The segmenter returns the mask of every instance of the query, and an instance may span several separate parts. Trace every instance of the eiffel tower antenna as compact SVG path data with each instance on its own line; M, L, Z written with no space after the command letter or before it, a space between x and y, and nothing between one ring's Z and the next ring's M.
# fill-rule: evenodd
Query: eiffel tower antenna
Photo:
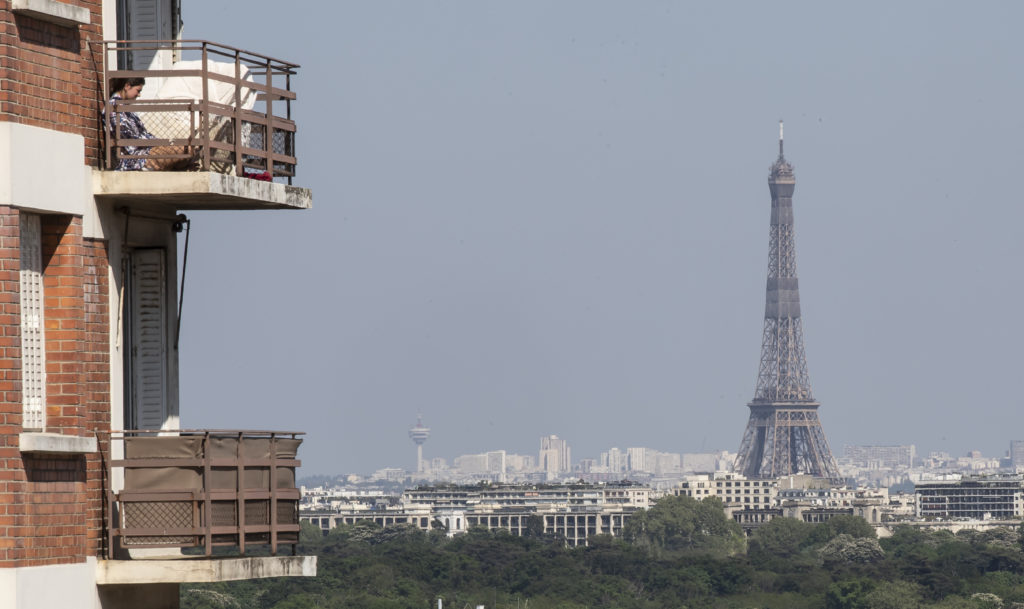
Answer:
M779 121L779 158L784 158L783 151L783 121L781 118Z
M771 167L768 182L772 200L769 247L769 257L763 337L757 383L753 400L749 403L750 417L741 442L735 466L737 472L750 478L771 478L800 473L836 480L841 478L818 417L819 404L812 396L805 355L796 263L792 199L796 184L793 168L783 156L783 123L780 119L779 142L779 157Z

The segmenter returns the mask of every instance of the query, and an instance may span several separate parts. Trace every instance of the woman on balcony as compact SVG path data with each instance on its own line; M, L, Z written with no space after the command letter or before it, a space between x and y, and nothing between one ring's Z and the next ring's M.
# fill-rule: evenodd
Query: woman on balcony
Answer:
M153 135L147 131L141 119L136 113L128 111L119 111L112 116L110 124L111 135L115 140L128 139L155 139ZM112 79L111 88L114 92L110 99L111 107L118 101L124 100L129 101L138 98L145 84L145 79L140 77L122 79ZM122 146L119 150L114 170L138 171L146 169L146 158L123 158L127 156L145 155L150 152L150 148L141 146Z

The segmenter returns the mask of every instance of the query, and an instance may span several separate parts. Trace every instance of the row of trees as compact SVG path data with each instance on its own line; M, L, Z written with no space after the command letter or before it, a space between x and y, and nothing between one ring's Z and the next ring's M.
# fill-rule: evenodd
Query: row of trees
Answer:
M482 605L495 609L569 609L601 607L631 609L729 608L842 609L1024 609L1024 559L1020 530L952 534L900 527L892 537L877 540L873 528L860 518L842 515L817 525L784 518L772 520L746 539L736 523L726 518L719 500L667 497L629 521L621 538L597 537L587 547L567 548L561 540L533 531L522 537L478 528L450 539L440 530L425 533L413 527L380 528L368 522L336 528L325 538L313 526L303 530L302 552L318 555L318 577L182 586L182 606L188 609L251 607L263 609L306 609L316 607L372 609L429 609L443 598L446 608L462 609Z

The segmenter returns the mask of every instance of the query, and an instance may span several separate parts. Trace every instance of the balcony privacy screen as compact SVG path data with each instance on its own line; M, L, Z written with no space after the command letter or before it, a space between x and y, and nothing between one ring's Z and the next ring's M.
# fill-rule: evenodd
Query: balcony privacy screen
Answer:
M270 544L273 552L279 543L294 544L298 541L298 491L295 484L296 455L302 439L269 434L223 433L205 432L197 435L124 437L125 459L112 465L124 467L125 488L113 497L116 508L111 534L125 547L181 547L200 546L227 545L239 546L243 554L247 544Z

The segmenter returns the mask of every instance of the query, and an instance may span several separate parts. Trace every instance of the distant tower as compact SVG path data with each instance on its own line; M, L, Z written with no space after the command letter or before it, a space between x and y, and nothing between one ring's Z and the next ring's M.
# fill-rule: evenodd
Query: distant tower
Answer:
M1024 467L1024 441L1016 440L1011 442L1010 452L1011 466L1015 468Z
M540 470L552 474L570 471L571 467L570 448L566 440L558 438L557 434L541 437L541 446L539 454L538 465Z
M792 197L795 187L793 168L784 158L782 124L780 120L779 157L771 167L768 181L772 199L770 229L769 260L763 338L758 378L754 399L749 404L750 416L737 456L735 468L737 472L750 478L772 478L799 473L833 479L841 478L827 442L817 414L819 404L812 396L806 362L802 329L794 240Z
M430 434L430 429L422 424L422 416L418 415L417 421L416 425L410 428L409 433L409 437L413 440L417 447L417 463L416 472L424 472L423 461L423 454L422 445L428 438Z

